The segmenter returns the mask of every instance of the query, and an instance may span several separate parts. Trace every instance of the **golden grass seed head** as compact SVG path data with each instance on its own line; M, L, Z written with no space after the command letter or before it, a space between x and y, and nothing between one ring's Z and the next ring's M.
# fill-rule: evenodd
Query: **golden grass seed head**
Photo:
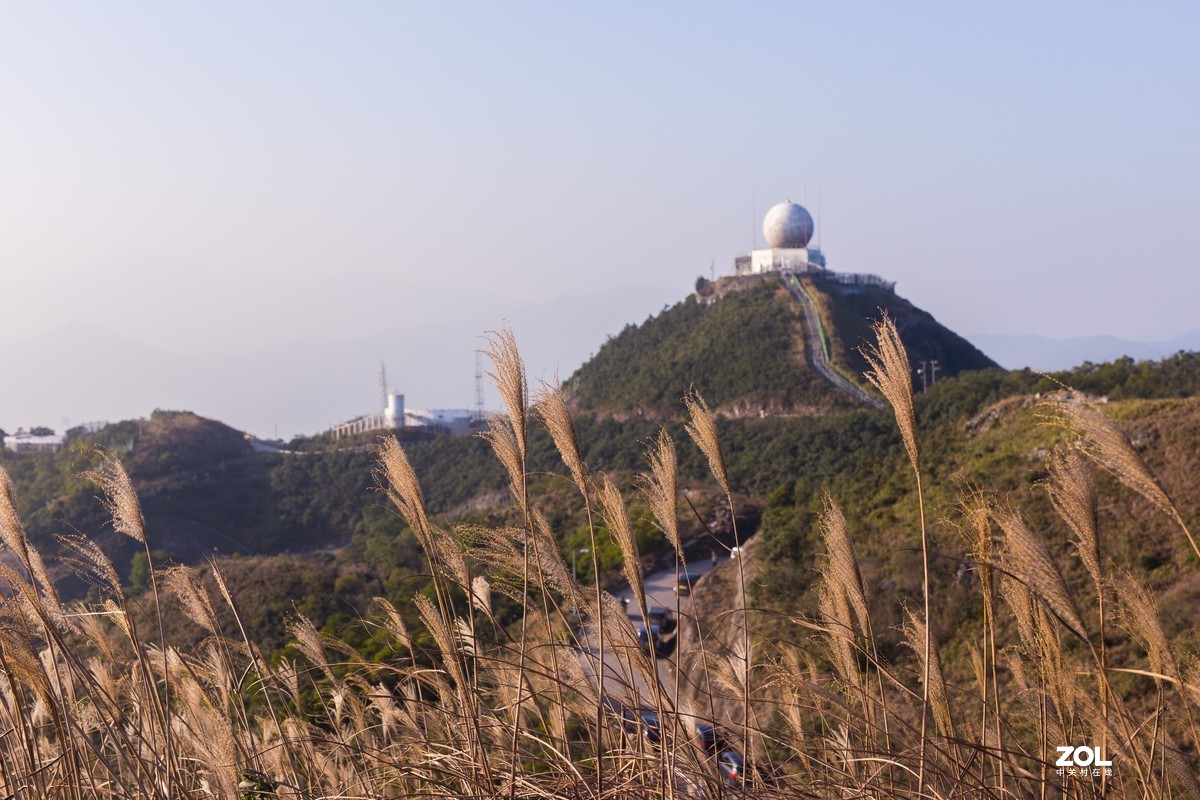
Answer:
M497 331L489 331L487 355L492 364L492 370L487 373L492 378L507 412L520 460L524 461L526 450L526 412L528 404L528 390L524 366L511 328L506 323Z
M581 455L574 424L561 387L557 382L552 386L544 384L539 392L535 407L580 492L586 497L588 491L587 472Z
M689 416L689 422L685 424L686 430L707 459L710 470L722 490L727 496L731 494L725 463L721 449L715 418L707 403L694 387L683 397Z
M94 469L83 472L80 476L97 485L104 495L101 499L101 503L112 517L114 529L145 545L147 541L145 534L145 526L140 504L130 479L119 459L99 448L92 450L95 463Z
M678 477L677 456L672 438L665 429L661 429L646 455L651 470L638 476L642 492L659 528L677 552L683 552L678 528L678 494L677 485Z
M859 349L870 368L865 376L884 396L892 407L907 452L914 469L918 469L918 458L911 369L907 354L894 322L885 311L880 320L873 324L876 342Z

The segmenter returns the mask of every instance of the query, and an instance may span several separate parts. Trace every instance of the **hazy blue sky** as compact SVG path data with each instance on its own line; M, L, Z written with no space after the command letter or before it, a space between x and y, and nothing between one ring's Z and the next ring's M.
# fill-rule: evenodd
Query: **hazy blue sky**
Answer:
M813 210L832 269L878 272L898 282L897 290L960 332L1165 338L1200 326L1200 49L1200 4L1006 3L626 3L7 4L0 11L0 256L4 277L0 343L13 343L80 319L146 345L195 354L231 353L297 339L369 337L402 324L455 315L445 288L469 287L495 299L497 320L507 305L641 284L681 298L714 260L718 273L747 248L767 206L788 196Z

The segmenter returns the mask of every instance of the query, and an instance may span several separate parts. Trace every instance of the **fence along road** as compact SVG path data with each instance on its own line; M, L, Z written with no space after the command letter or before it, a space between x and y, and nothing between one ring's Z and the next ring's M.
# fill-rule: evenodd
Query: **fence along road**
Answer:
M846 378L833 367L828 358L828 344L826 340L818 311L810 296L790 270L783 270L781 276L792 295L804 310L808 334L808 346L810 361L814 368L826 379L836 387L861 402L876 408L882 408L884 404L882 400L872 395Z

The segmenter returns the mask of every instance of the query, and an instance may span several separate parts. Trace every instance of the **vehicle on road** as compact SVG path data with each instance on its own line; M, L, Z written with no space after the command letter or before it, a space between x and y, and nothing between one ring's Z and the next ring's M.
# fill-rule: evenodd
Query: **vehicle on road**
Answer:
M691 588L702 576L700 573L688 573L678 575L674 587L675 595L686 595L690 594Z
M642 708L639 713L639 717L641 721L645 737L651 743L658 743L661 739L661 729L659 717L656 711L652 709Z
M697 723L695 727L697 740L702 747L710 754L715 754L723 744L722 737L714 725L706 723Z
M624 731L629 734L644 736L649 743L658 743L661 739L661 726L657 712L653 709L644 707L636 709L618 699L606 694L602 700L605 710L610 718L619 723Z
M660 634L664 638L673 634L677 627L677 621L673 612L663 607L656 606L650 608L647 614L647 621L652 624L658 626Z
M745 782L745 763L742 755L739 751L732 749L727 749L722 751L718 757L718 767L724 780L728 783L740 786Z
M663 638L659 624L643 625L638 626L637 633L639 643L653 654L654 658L662 658L668 656L671 649L668 645L672 637Z
M631 707L607 694L603 696L602 701L606 714L621 724L622 728L628 732L635 732L639 720Z

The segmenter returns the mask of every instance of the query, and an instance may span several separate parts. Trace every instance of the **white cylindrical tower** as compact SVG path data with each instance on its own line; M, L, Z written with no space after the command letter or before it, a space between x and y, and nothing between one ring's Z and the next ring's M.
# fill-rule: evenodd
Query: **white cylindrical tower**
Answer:
M395 392L389 392L387 396L387 406L384 411L386 421L389 427L394 429L404 427L405 422L404 399L403 393Z

